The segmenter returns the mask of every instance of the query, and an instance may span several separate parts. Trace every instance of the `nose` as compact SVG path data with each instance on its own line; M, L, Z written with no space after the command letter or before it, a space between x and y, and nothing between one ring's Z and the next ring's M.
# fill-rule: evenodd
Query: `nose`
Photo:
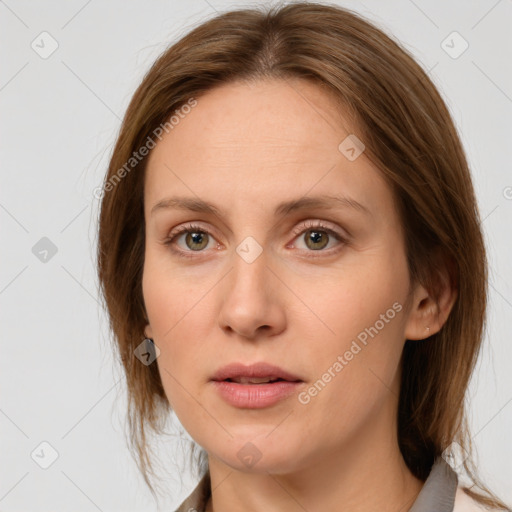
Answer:
M286 321L284 299L283 294L286 289L276 275L276 271L269 267L270 262L264 249L253 261L242 253L234 252L233 257L233 267L224 280L218 291L221 302L222 300L219 317L219 325L225 331L234 332L243 337L253 340L276 335L284 330Z

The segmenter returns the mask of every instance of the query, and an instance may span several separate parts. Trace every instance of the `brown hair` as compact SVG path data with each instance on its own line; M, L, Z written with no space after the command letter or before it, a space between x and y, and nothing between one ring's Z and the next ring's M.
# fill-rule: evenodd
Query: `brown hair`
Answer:
M477 205L465 154L447 107L433 83L411 55L392 38L354 12L335 5L300 2L263 10L245 9L222 13L198 26L164 52L152 66L135 93L126 112L105 180L99 220L98 265L99 282L109 315L110 325L127 380L130 439L138 457L139 468L153 493L148 474L153 472L145 428L160 432L160 421L171 412L156 365L144 366L134 355L134 350L142 341L147 320L142 292L145 238L143 197L146 156L128 172L125 163L178 108L216 86L242 80L304 78L332 91L354 121L351 131L366 144L365 155L379 167L392 188L403 225L411 283L422 283L437 300L440 280L439 264L444 262L451 273L452 284L458 296L443 329L425 341L407 340L403 351L398 417L399 448L407 465L415 476L425 481L435 460L454 440L471 454L471 445L464 405L465 393L481 347L487 304L487 261ZM468 488L466 492L482 504L507 509L477 478L471 456L463 463L468 476L483 492ZM123 166L126 172L113 186L113 179Z

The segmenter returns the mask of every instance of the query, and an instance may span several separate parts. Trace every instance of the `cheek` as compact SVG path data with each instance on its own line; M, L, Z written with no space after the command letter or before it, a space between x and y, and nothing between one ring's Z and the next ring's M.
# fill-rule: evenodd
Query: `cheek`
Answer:
M170 265L170 260L161 249L150 248L146 250L142 285L144 300L154 337L162 343L166 343L174 337L182 322L187 322L187 314L192 311L194 303L199 300L195 297L199 291L194 289L194 280L185 279L179 270Z
M303 314L295 320L306 325L305 319L309 319L312 334L316 332L312 339L322 337L321 346L339 350L360 334L364 341L365 332L377 323L380 338L394 339L400 330L402 317L397 310L403 305L408 287L406 262L399 254L393 254L391 250L382 250L374 253L358 254L354 253L343 261L343 265L326 273L316 273L311 279L300 277L294 284L294 290L307 306Z
M199 279L199 284L194 285L194 280L180 276L178 272L164 268L162 264L150 257L146 260L143 278L143 289L144 299L154 341L160 350L157 362L165 391L172 406L187 389L197 394L199 390L199 375L204 378L204 344L208 337L208 331L212 330L211 296L205 296L205 287L204 280Z
M201 417L201 408L197 408L197 403L193 398L200 400L201 387L196 375L200 375L204 362L201 358L202 350L200 344L203 337L199 331L192 328L196 314L200 314L201 303L194 306L183 300L177 300L180 294L170 293L164 280L156 280L153 286L148 286L148 296L147 305L148 315L151 323L154 340L160 350L160 354L156 360L164 391L171 407L188 429L203 424L206 418ZM148 285L153 283L148 279Z
M350 416L354 418L369 411L376 403L387 396L395 378L404 344L404 304L408 284L405 264L397 254L393 263L390 257L377 259L370 265L352 266L349 272L340 273L335 280L324 280L321 294L308 294L308 304L322 321L314 320L317 329L310 328L308 339L315 340L315 343L304 343L301 357L314 363L315 384L310 401L330 410L328 417L336 422L346 421Z

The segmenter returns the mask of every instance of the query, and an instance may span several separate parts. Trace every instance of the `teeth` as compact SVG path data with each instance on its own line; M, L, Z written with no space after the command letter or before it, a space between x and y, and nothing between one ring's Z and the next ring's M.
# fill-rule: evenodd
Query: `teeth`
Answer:
M259 378L253 377L252 378L248 377L238 377L236 378L231 378L230 380L237 383L246 384L258 384L272 382L278 380L278 378L268 377L263 377Z

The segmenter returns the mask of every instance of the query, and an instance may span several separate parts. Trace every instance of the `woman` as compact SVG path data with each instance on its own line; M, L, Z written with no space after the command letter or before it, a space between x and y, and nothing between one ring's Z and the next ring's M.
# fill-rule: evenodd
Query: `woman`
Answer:
M141 470L151 490L152 465L146 440L146 426L157 432L172 410L199 447L200 484L177 510L343 510L443 511L482 510L483 505L507 511L506 506L479 482L472 467L463 398L481 345L486 306L486 257L474 192L465 155L449 112L432 82L408 53L377 28L354 13L336 6L302 3L262 11L244 10L225 13L202 24L166 51L151 68L130 102L105 180L99 224L98 273L127 380L130 427ZM447 462L468 473L480 490L459 487L457 474Z

